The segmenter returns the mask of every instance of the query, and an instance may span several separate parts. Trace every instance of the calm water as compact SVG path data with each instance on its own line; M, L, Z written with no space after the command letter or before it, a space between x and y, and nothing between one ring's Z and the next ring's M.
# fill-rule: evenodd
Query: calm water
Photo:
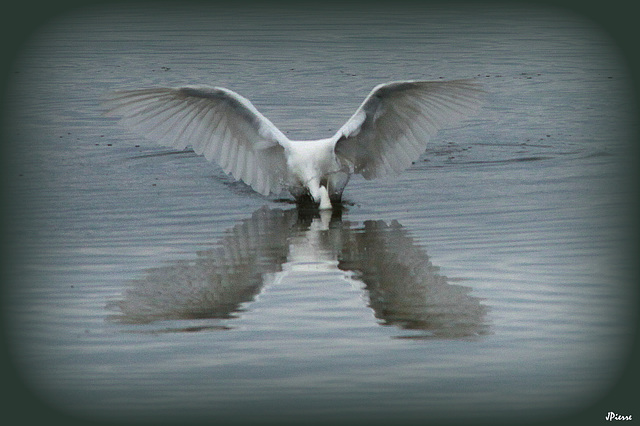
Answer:
M635 133L627 73L614 45L594 24L554 10L444 10L427 8L403 12L346 10L338 14L264 10L219 12L212 9L83 11L57 18L34 35L16 64L7 105L5 138L13 149L5 167L11 204L9 239L14 257L7 262L7 324L17 371L39 398L63 414L94 420L126 420L351 421L381 422L551 419L585 409L613 385L626 362L635 314L629 202L633 197L630 142ZM441 132L415 166L397 178L375 181L354 178L347 188L345 209L331 216L296 211L286 195L263 198L190 151L175 153L135 136L100 114L100 101L111 89L200 83L226 86L243 94L292 139L327 137L345 122L373 86L387 80L477 77L489 93L483 112L457 128Z

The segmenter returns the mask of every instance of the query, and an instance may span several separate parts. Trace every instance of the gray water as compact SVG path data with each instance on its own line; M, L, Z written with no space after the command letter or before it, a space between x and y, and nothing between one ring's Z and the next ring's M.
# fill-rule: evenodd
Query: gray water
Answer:
M86 420L191 420L255 422L404 422L549 420L587 409L614 385L626 364L636 308L630 201L636 196L631 174L634 112L627 71L615 45L593 22L552 9L454 9L298 11L263 9L221 10L201 9L87 9L57 17L34 34L15 63L5 115L7 210L12 258L6 259L5 316L16 371L38 398L59 413ZM482 113L455 128L442 131L419 160L401 176L373 182L355 176L345 190L345 209L332 215L297 211L287 194L263 198L190 151L174 153L126 131L101 113L100 101L112 89L206 83L231 88L248 98L292 139L327 137L338 129L375 85L388 80L476 78L489 94Z

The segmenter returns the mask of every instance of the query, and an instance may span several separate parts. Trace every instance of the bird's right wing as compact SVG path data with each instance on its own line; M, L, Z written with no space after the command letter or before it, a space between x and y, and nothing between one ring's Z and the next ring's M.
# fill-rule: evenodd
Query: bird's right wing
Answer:
M339 158L349 166L352 172L362 174L367 180L391 174L397 174L410 166L425 150L428 140L436 134L439 129L449 126L474 113L479 109L484 91L472 80L454 80L452 81L401 81L382 84L375 87L355 113L335 135L336 141L335 152Z
M245 98L230 90L216 87L191 87L138 89L115 92L105 103L108 115L120 116L123 123L134 131L163 145L181 149L191 145L197 154L204 155L208 161L215 160L226 172L243 181L263 195L280 192L287 177L285 150L289 143L288 138L281 132Z

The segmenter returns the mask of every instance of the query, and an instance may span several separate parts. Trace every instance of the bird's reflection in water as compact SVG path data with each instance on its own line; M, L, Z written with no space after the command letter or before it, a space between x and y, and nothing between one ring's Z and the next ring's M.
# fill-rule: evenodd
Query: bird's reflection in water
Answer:
M368 297L370 307L382 324L420 332L403 337L428 338L461 338L487 334L489 330L486 317L487 308L477 297L471 296L469 287L449 283L430 262L426 253L410 236L406 229L396 222L372 221L356 224L341 220L341 211L307 213L300 209L283 210L262 208L229 230L214 249L199 252L193 261L181 261L149 270L142 279L131 282L122 299L110 304L118 313L110 318L123 323L142 324L160 320L197 319L227 319L237 317L258 294L267 279L275 282L278 275L295 273L313 264L315 270L345 271L344 276L362 283ZM210 328L229 328L226 324Z

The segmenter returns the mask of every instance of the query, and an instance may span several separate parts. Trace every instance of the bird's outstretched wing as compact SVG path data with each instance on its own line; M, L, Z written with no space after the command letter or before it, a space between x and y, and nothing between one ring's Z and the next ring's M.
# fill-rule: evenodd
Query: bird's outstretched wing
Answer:
M335 151L338 157L350 166L352 172L362 174L366 179L370 179L398 173L409 167L425 150L428 140L440 129L454 124L464 118L475 113L480 108L484 92L479 85L471 80L454 80L452 81L403 81L386 83L376 86L356 112L337 133Z
M215 160L226 172L243 181L263 195L280 192L287 172L284 148L289 142L288 138L255 108L247 99L228 89L213 87L200 86L193 87L140 89L115 92L105 103L107 115L120 116L122 122L136 132L161 144L179 149L192 146L195 152L205 156L208 161Z

